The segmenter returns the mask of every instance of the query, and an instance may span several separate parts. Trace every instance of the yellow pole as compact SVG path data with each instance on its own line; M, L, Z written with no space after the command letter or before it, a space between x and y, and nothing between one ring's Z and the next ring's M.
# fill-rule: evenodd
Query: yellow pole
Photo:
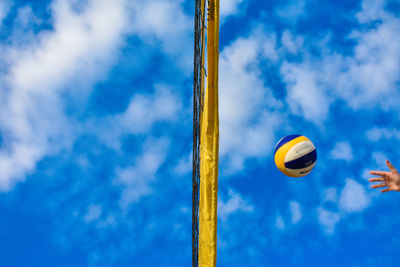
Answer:
M204 106L201 123L200 146L200 188L199 211L199 267L216 267L217 241L217 215L218 171L219 128L218 101L218 70L219 48L219 0L208 0L208 7L207 46L207 86L205 92Z

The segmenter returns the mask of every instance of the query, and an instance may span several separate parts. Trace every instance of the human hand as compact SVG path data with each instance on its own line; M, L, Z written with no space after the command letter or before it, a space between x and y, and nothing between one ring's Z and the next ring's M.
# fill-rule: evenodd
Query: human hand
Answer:
M383 182L381 183L372 185L371 188L375 188L388 187L386 188L381 190L382 193L392 191L400 191L400 175L399 173L393 165L392 165L387 159L386 164L391 172L379 171L370 171L370 174L379 176L380 177L370 178L369 181L372 182Z

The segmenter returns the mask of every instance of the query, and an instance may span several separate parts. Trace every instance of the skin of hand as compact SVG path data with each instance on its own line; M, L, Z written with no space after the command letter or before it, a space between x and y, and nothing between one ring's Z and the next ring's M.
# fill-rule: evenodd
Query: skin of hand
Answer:
M380 176L378 177L370 178L369 181L372 182L383 182L381 183L372 185L371 187L373 188L377 188L388 187L386 188L381 190L382 193L392 191L400 191L400 175L399 173L393 165L392 165L387 159L386 164L391 172L379 171L370 171L370 174L373 175Z

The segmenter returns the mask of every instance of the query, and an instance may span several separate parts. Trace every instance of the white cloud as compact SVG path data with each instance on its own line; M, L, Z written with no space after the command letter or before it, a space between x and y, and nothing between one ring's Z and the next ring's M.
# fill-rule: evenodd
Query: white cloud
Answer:
M192 169L192 160L193 156L191 151L187 156L182 157L174 168L174 173L177 175L182 176L188 174Z
M151 128L156 122L165 121L172 121L177 119L179 114L178 113L181 109L182 104L180 98L176 95L172 93L172 89L165 85L159 84L155 86L155 90L154 94L136 94L132 99L126 111L121 115L116 116L116 120L131 133L144 133L151 129Z
M7 16L10 9L12 5L12 2L8 0L4 0L0 2L0 28L2 27L2 23L3 21L6 17Z
M120 0L111 2L103 0L91 1L84 13L77 14L67 1L56 1L53 7L55 20L54 25L54 31L40 36L38 45L33 47L28 51L20 52L11 71L12 75L12 85L16 88L42 94L48 93L60 88L61 85L65 85L69 79L74 78L78 75L92 81L94 77L98 79L95 75L102 74L102 65L111 63L115 56L116 50L121 43L127 22L124 4Z
M327 44L329 38L315 45L312 37L303 41L310 47L317 49L321 54L317 58L307 51L291 43L293 38L301 40L301 36L292 37L287 34L282 36L282 42L288 51L301 51L301 56L304 60L300 63L288 61L284 61L281 68L281 75L287 87L287 102L290 108L291 112L317 124L321 124L329 115L330 104L337 99L343 99L347 105L356 110L363 108L373 108L378 107L384 110L399 111L400 94L397 89L400 79L398 75L400 71L400 35L400 19L385 12L382 4L369 5L370 1L363 1L363 9L357 16L360 20L362 30L354 30L348 38L355 42L354 51L352 55L343 55L328 49ZM372 18L379 18L381 23L369 24ZM385 101L376 101L376 99L385 99Z
M99 219L102 213L102 208L100 205L96 205L92 204L93 205L89 205L88 210L85 216L84 217L84 221L89 223L95 221Z
M0 164L2 171L0 175L0 189L9 190L16 181L23 179L26 174L33 171L37 162L44 156L54 153L70 145L79 127L71 124L64 113L64 104L61 98L61 94L70 95L84 102L85 96L89 93L90 85L103 78L107 69L115 59L117 50L121 44L127 22L124 1L109 1L103 0L89 1L86 9L78 14L74 11L69 2L60 0L53 3L52 8L52 13L54 20L53 31L43 32L35 37L30 44L23 47L8 47L6 51L8 56L5 60L10 64L5 76L6 84L2 91L2 104L0 108L0 125L3 135L3 147L0 153Z
M275 14L279 17L280 17L291 23L295 23L298 19L305 15L307 0L291 0L287 5L280 7L275 10Z
M366 23L384 18L386 15L384 8L386 1L387 0L364 0L362 3L362 10L358 13L356 15L357 19L362 23Z
M107 77L106 72L118 56L118 50L123 44L124 35L131 30L129 20L127 6L123 0L114 1L96 0L89 1L78 13L69 1L60 0L53 3L51 8L54 19L54 30L41 33L22 48L14 47L7 48L9 55L6 59L10 66L5 78L7 90L2 90L4 104L0 107L0 124L3 136L3 147L0 153L0 165L2 169L0 176L0 186L2 190L9 190L16 181L23 179L25 175L34 170L36 164L42 157L59 151L70 146L82 126L72 122L64 115L65 107L61 95L68 95L85 106L85 100L91 90L91 85ZM94 126L93 132L107 124L113 126L105 135L116 137L112 132L128 131L132 133L142 133L150 129L154 123L164 120L174 120L180 108L180 98L171 93L171 89L164 85L155 85L155 95L135 95L126 112L118 117L122 127L106 120ZM155 34L162 34L166 39L168 34L156 27L167 27L161 21L158 26L152 25ZM24 7L18 13L28 15L34 17L29 7ZM27 21L20 20L20 26L28 27ZM136 31L141 31L137 24ZM174 2L162 4L173 5Z
M230 165L226 168L232 171L241 170L244 166L244 162L247 158L254 157L261 157L269 154L273 146L274 132L280 124L282 120L281 116L278 112L282 106L281 102L274 98L270 89L266 87L262 78L258 65L260 59L271 60L269 57L271 53L263 54L263 48L267 46L270 48L275 48L275 37L269 36L259 29L257 29L247 38L240 38L222 51L220 58L220 138L220 152L222 159L225 159Z
M333 187L325 189L322 198L322 205L329 204L333 210L329 210L321 206L322 207L317 208L318 220L324 231L328 234L333 234L335 229L336 224L341 220L345 220L348 215L355 212L361 212L369 206L371 202L371 197L365 190L364 186L352 179L346 179L345 185L338 196L338 189Z
M315 68L314 64L306 62L299 64L295 64L284 62L281 67L280 71L283 78L287 85L287 95L286 100L292 113L296 115L302 116L306 119L318 124L319 124L328 117L329 111L329 106L332 100L328 96L324 87L324 83L320 80L320 76Z
M287 30L283 32L281 39L282 44L285 49L290 53L295 54L303 47L304 39L302 36L293 36L293 34L289 31Z
M224 20L224 18L228 17L228 16L237 14L239 12L239 8L240 4L244 2L243 0L225 0L220 2L220 12L221 20Z
M366 135L369 140L374 142L378 141L382 139L400 139L400 131L394 128L381 128L375 127L367 131Z
M346 183L341 193L339 201L339 209L348 212L359 212L363 210L370 205L371 200L364 187L352 179L346 179Z
M280 230L285 230L285 224L282 216L281 215L277 215L275 222L275 227Z
M9 149L13 152L7 153L4 148L0 155L0 167L1 171L0 176L0 189L4 191L8 191L13 185L17 180L22 179L22 175L34 169L36 162L42 155L43 146L40 144L35 145L19 143L13 143Z
M318 217L319 222L323 228L324 232L328 234L333 234L335 229L336 224L340 221L341 218L339 214L335 212L330 211L320 207L320 208L317 209Z
M103 219L100 219L102 212L102 210L99 211L101 211L99 217L97 218L98 220L96 224L97 227L100 228L107 228L114 227L118 225L118 223L115 217L111 214L107 216Z
M175 92L176 88L166 84L155 84L153 92L140 93L134 94L131 99L126 110L119 114L99 118L95 118L86 122L84 127L85 131L97 135L101 142L116 150L121 149L121 137L126 134L142 135L151 132L158 123L177 123L178 119L182 119L183 109L183 105L181 97Z
M174 59L188 74L191 72L193 63L192 52L193 47L186 44L193 42L192 40L193 22L191 18L185 14L182 5L182 1L166 0L149 0L147 1L129 1L129 5L132 10L132 17L131 30L140 36L145 43L155 44L160 43L163 51L172 55Z
M323 197L323 203L328 202L336 203L338 198L337 193L337 189L333 187L332 187L324 190Z
M15 24L19 27L18 28L24 29L31 25L32 24L36 24L40 23L40 19L35 16L31 7L29 6L24 6L26 7L19 8L17 14L17 16L15 20Z
M330 155L333 159L349 161L353 160L353 157L352 148L349 143L345 142L338 142L330 153Z
M374 161L374 163L377 167L382 168L387 168L386 164L386 160L388 159L387 155L382 152L378 151L376 151L372 153L372 158Z
M218 216L222 221L226 221L227 218L232 215L238 212L252 212L255 208L244 199L242 197L240 194L236 192L231 189L229 189L227 198L224 202L223 198L219 198L218 203L217 210L218 208Z
M400 70L400 52L398 48L400 44L400 36L397 34L400 30L400 19L394 18L388 15L376 28L372 28L367 31L355 31L351 36L353 40L357 42L354 55L350 58L345 58L345 65L343 66L347 71L339 75L338 80L338 95L347 101L351 107L357 109L367 105L374 107L378 106L384 110L397 109L400 96L396 85L399 80L398 74ZM376 102L376 99L385 99L385 101Z
M275 35L268 35L259 29L254 30L249 37L238 39L224 50L221 54L220 68L221 80L220 84L221 134L221 152L232 155L230 160L237 170L242 169L245 158L252 157L252 153L234 153L235 147L234 143L241 145L248 141L245 127L237 131L234 121L242 126L252 120L252 116L262 109L259 99L264 99L269 90L264 84L256 64L262 59L267 59L274 63L281 61L280 72L283 80L286 84L287 94L286 101L291 113L302 117L319 125L329 116L330 106L336 99L343 99L351 107L355 109L379 106L384 109L399 109L397 104L400 100L400 95L396 90L396 84L399 80L398 74L400 70L400 38L396 37L400 31L400 20L391 16L384 12L382 5L374 5L375 12L364 8L356 17L360 17L366 12L381 13L382 22L374 27L368 27L369 20L359 20L363 25L363 30L353 32L348 38L355 40L354 55L341 55L334 51L328 49L329 35L318 41L294 35L288 31L284 31L281 38L281 47L277 47ZM288 7L276 12L297 18L303 15L306 1L292 1ZM291 54L297 54L303 58L303 62L293 62L285 58ZM320 51L321 55L317 58L304 48L307 42L307 47L312 47ZM386 98L385 104L374 101L379 98ZM346 154L345 160L350 160L350 154ZM270 116L270 121L274 121L274 115ZM225 135L227 132L236 134ZM342 144L340 148L347 149ZM248 88L252 88L249 94ZM269 97L275 102L275 98ZM365 1L364 6L368 6ZM236 107L245 107L240 109Z
M292 224L297 224L302 218L302 214L301 207L299 203L295 201L293 201L289 203L290 210L291 214L291 220Z
M132 29L140 34L146 35L153 34L159 38L168 42L169 42L175 39L174 44L177 40L177 34L182 34L192 24L189 17L184 14L180 1L176 1L168 0L164 1L158 0L151 0L140 3L131 3L131 6L135 12L134 14L136 17L133 22Z
M133 162L133 166L128 168L119 170L115 182L118 184L122 184L124 187L120 201L120 205L124 210L132 203L139 201L143 197L152 193L153 191L151 184L154 180L156 174L161 166L165 161L170 143L168 139L164 138L156 139L148 138L142 147L142 154L138 155Z
M296 225L301 221L303 217L302 206L296 201L291 201L288 203L288 207L289 211L288 216L284 216L280 213L277 214L274 221L273 222L273 226L277 229L282 231L288 229L292 226Z

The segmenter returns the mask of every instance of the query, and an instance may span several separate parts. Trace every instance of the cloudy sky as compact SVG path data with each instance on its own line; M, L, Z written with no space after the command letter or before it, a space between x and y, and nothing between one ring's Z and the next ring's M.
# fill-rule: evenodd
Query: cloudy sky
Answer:
M191 186L193 27L194 1L190 0L15 0L0 0L0 255L2 266L191 266ZM218 224L218 266L396 266L400 260L400 193L380 193L369 188L369 170L384 170L386 158L400 169L400 2L396 0L284 0L221 0L220 55L220 157ZM282 136L301 133L311 139L318 150L318 162L312 173L300 179L286 177L277 170L273 161L274 145Z

